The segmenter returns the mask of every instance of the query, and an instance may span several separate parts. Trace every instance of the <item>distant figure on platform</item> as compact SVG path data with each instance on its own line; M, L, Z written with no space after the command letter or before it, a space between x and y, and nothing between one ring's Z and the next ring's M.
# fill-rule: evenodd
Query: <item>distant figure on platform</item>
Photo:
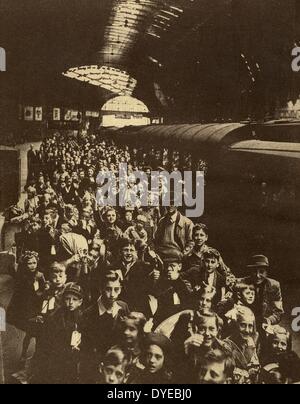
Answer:
M33 179L36 175L38 158L37 153L34 149L34 146L32 145L31 144L30 149L27 154L28 172L28 180L29 180Z

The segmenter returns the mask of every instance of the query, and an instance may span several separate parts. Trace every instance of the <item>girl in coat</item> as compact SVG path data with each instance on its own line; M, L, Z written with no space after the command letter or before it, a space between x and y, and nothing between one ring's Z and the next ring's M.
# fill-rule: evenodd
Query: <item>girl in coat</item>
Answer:
M22 351L21 360L26 360L28 350L31 340L33 337L30 320L37 315L40 309L41 305L42 296L45 290L46 282L43 274L39 270L39 257L36 252L26 251L22 257L19 265L16 279L14 295L8 308L7 318L9 323L13 325L17 328L25 332Z

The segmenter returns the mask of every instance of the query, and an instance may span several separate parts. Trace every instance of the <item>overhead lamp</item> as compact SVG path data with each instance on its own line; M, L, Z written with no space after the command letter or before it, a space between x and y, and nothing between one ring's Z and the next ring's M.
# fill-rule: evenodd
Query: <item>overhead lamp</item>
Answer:
M138 82L132 77L124 70L122 70L108 66L103 66L93 65L91 66L82 66L77 68L73 68L63 73L64 76L70 78L85 82L95 86L104 88L118 95L132 95L133 92Z

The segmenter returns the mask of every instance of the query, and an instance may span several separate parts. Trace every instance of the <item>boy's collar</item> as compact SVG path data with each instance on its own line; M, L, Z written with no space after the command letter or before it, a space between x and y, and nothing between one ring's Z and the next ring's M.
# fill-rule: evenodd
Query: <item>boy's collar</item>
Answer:
M103 303L103 300L101 295L97 302L99 313L100 316L104 315L106 313L111 314L113 318L115 318L119 312L121 308L121 306L116 302L114 303L112 308L111 309L107 309Z

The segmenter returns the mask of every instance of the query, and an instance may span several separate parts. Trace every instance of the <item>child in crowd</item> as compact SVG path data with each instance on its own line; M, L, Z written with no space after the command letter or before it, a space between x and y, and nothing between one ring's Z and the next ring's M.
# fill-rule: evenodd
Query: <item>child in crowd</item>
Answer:
M159 282L157 287L158 305L158 309L155 315L155 324L158 325L165 319L190 307L192 296L192 289L190 283L182 277L182 262L180 258L170 257L170 259L165 261L165 270L163 274L159 279Z
M193 238L194 246L192 250L189 255L184 258L183 265L183 269L184 271L188 270L193 267L203 268L204 263L203 260L203 252L207 251L209 247L207 246L208 236L208 227L204 224L196 224L193 229Z
M252 256L247 266L250 276L242 280L244 283L254 285L256 293L256 302L254 312L259 326L266 324L274 325L279 324L284 313L282 297L281 286L279 282L268 277L270 269L269 259L263 255Z
M41 384L77 384L79 381L79 370L81 343L82 316L83 292L80 286L74 283L70 283L65 286L61 301L61 307L58 308L45 319L37 338L37 347L35 361L37 368L35 374L35 382Z
M39 312L42 300L42 296L46 287L46 281L43 274L39 270L39 257L37 253L32 251L26 251L22 257L19 265L17 275L15 287L15 292L8 308L7 317L7 321L26 333L23 342L21 357L21 361L25 361L27 357L28 348L33 337L31 324L30 320Z
M234 371L235 365L233 360L231 356L223 350L216 349L208 352L205 355L198 363L195 370L196 380L197 384L221 385L228 384L232 384L234 377Z
M123 233L121 229L117 226L117 214L116 210L112 208L109 208L105 210L103 214L103 218L102 229L100 229L101 235L101 236L105 241L107 246L110 247L110 251L112 254L116 254L118 250L118 242L122 239L123 235Z
M112 172L117 180L107 181L108 196L116 197L117 203L123 186L118 167L120 163L128 163L128 188L124 190L128 197L142 192L144 183L135 177L136 170L145 170L148 180L154 170L163 171L167 168L182 171L182 163L166 149L153 150L152 157L142 147L126 146L87 127L78 133L64 132L45 137L38 155L39 162L29 183L25 214L14 208L7 220L17 224L22 232L16 235L17 256L12 275L15 279L13 297L8 309L8 321L26 333L21 358L27 359L25 369L13 375L20 382L29 382L29 371L33 370L32 382L50 384L69 383L145 384L194 383L204 384L293 383L300 381L300 359L292 350L290 333L279 324L284 314L280 283L269 277L270 267L268 258L257 254L249 260L243 279L236 279L218 251L208 246L208 230L205 224L195 224L177 208L174 192L170 192L170 207L156 206L154 202L162 202L162 191L168 188L161 175L157 191L153 192L148 188L148 206L107 206L99 189L96 202L97 173ZM230 240L221 246L233 265L240 266L241 252L239 248L251 249L251 239L247 237L247 242L238 244L236 252L229 248ZM35 360L30 361L28 357L35 345L30 343L33 336L37 339ZM126 210L126 220L119 223L117 219L123 215ZM152 160L156 161L155 166L147 167ZM37 251L39 255L25 251Z
M90 380L94 380L96 373L95 373L97 364L102 360L103 356L107 350L118 342L118 337L120 333L121 320L130 313L127 304L119 299L122 289L122 283L119 275L114 271L106 273L101 283L101 294L97 302L84 312L85 326L83 333L83 338L84 348L86 352L86 359L88 363L87 376Z
M42 306L40 314L44 318L51 314L58 308L62 306L62 300L66 285L67 281L66 269L65 266L55 261L50 267L49 274L49 281L46 285L46 290L42 297Z
M204 311L210 311L212 307L212 301L215 294L215 289L207 286L203 285L203 287L194 293L194 306L193 310L187 310L181 313L175 326L171 333L170 339L174 342L174 346L183 347L184 343L191 335L192 330L197 331L198 327L198 319L200 314Z
M141 361L141 354L142 344L145 334L145 328L147 320L143 313L133 312L126 316L123 320L121 331L121 337L120 344L126 353L128 357L130 369L130 376L128 380L128 383L135 379L137 372L141 369L145 369Z
M29 208L33 208L35 212L39 206L39 197L37 196L37 192L35 187L31 186L30 185L27 189L27 198L24 203L25 212L28 212Z
M151 333L146 335L143 344L141 357L145 368L139 372L133 384L151 384L155 385L164 384L172 384L172 375L170 359L171 359L171 343L169 339L163 335Z
M225 340L226 345L232 354L235 361L235 366L240 369L249 371L249 374L253 382L258 375L260 363L259 359L260 349L260 344L259 335L256 329L256 321L253 312L247 307L240 306L236 308L236 315L234 319L234 327L231 336Z
M105 355L101 364L99 368L99 381L97 381L97 384L118 385L126 384L129 376L129 364L130 362L125 352L122 348L116 346L109 349Z
M292 352L292 343L291 334L284 328L278 325L272 326L269 325L264 327L264 330L266 334L265 342L264 353L262 361L264 365L272 363L277 363L282 355L288 352Z
M193 288L199 288L203 283L210 287L214 287L216 290L216 292L213 303L214 307L221 301L225 300L226 292L226 278L220 274L219 270L221 261L221 257L220 253L216 249L209 248L202 254L203 258L203 262L204 266L201 271L197 266L184 273L184 277L189 280Z
M125 211L123 215L123 220L121 220L119 226L124 233L126 232L128 228L130 228L135 227L136 223L134 220L133 216L134 212L134 208L130 208L129 207L125 208Z
M147 244L148 240L147 230L146 232L145 227L147 220L144 215L138 215L136 221L136 225L130 227L125 231L124 236L125 237L129 239L134 241L138 241L138 240L144 243L145 244Z
M92 244L92 242L97 232L96 224L93 218L93 209L89 207L85 207L82 211L81 218L79 222L79 233L84 236L87 240L89 244Z
M255 297L256 297L254 285L244 283L240 280L235 286L233 290L233 297L221 302L217 306L217 312L225 322L225 326L223 332L223 336L228 336L230 332L229 330L232 323L232 318L235 318L237 310L240 306L248 307L253 311L255 307Z

